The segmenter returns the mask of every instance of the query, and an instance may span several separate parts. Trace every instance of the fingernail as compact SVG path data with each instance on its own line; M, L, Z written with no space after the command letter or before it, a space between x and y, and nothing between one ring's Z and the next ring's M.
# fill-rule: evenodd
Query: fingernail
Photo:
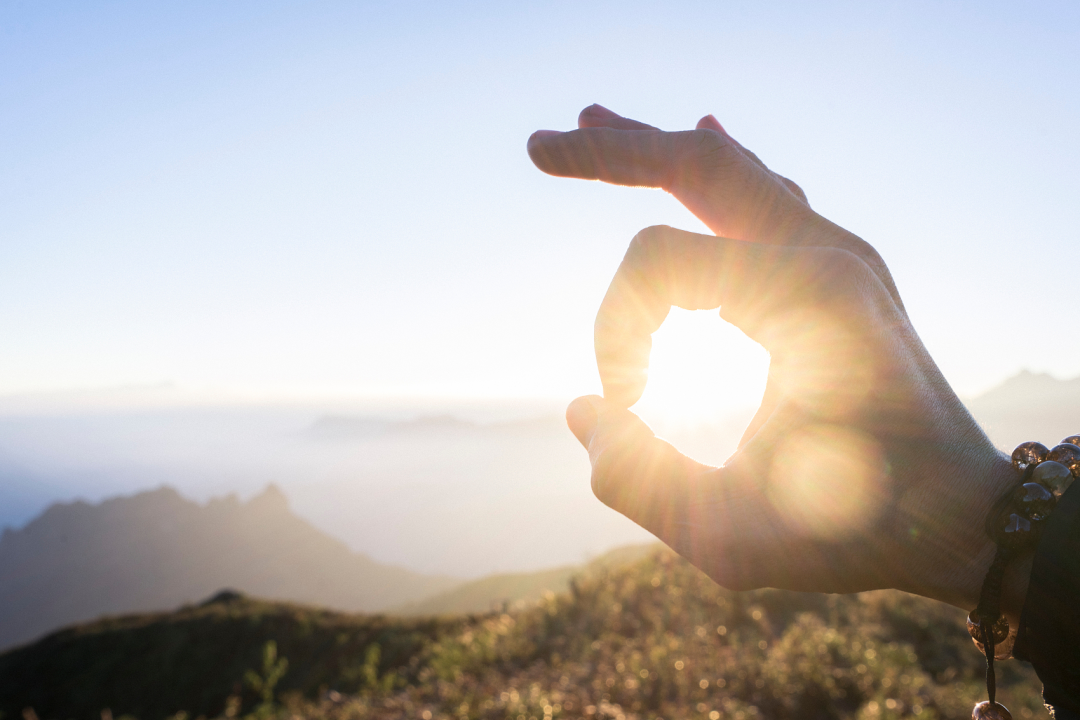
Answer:
M615 117L617 114L601 105L594 103L583 110L581 114L591 114L606 117Z
M716 129L726 135L727 133L720 122L716 119L714 115L710 114L706 116L709 121L714 125Z
M535 139L539 139L550 136L555 135L562 134L561 131L549 130L536 130L530 137L530 142Z

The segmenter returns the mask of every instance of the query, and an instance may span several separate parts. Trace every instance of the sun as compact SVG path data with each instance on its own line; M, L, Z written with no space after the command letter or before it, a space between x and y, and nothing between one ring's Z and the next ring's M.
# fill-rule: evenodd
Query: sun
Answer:
M721 319L716 311L689 311L673 307L662 327L654 334L648 381L644 396L632 409L654 428L682 428L715 422L757 407L764 392L769 363L768 353L734 326Z

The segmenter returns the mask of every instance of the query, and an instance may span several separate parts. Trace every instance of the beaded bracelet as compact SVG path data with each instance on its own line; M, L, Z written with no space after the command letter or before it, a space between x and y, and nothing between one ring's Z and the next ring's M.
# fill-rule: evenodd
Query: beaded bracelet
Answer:
M1050 450L1039 442L1025 442L1014 450L1011 457L1013 466L1021 473L1019 485L999 501L988 516L986 530L997 546L996 554L983 583L978 606L968 614L967 628L976 645L985 655L987 663L986 680L988 700L978 703L973 710L972 720L1013 720L1007 708L995 702L996 686L994 659L1005 660L1011 656L1017 634L1000 611L1000 595L1005 568L1014 557L1036 545L1045 522L1060 497L1080 473L1080 435L1072 435Z

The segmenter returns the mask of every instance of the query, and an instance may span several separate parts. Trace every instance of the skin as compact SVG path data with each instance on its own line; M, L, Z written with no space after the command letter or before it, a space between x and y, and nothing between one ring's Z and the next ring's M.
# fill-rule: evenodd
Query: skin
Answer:
M691 131L665 132L594 105L581 112L576 131L537 131L528 141L528 154L539 169L551 175L662 189L672 194L717 234L711 237L664 227L647 228L634 237L598 312L594 344L604 395L577 398L566 411L569 427L590 454L593 490L600 500L649 530L723 586L734 589L769 587L830 593L896 588L972 610L995 550L983 527L992 504L1018 482L1007 457L996 450L951 389L914 331L885 262L870 244L812 211L800 186L770 170L709 115ZM629 410L645 389L651 338L671 308L714 309L769 351L771 362L766 394L736 453L720 468L699 464L659 438ZM1001 607L1016 628L1032 559L1014 560L1006 577Z

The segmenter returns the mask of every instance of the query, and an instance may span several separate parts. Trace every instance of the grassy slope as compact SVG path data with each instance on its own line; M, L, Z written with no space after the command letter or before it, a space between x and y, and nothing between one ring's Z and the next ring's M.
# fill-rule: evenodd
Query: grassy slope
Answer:
M563 593L568 590L571 579L582 574L590 574L604 568L611 569L633 563L656 551L660 547L659 543L623 547L613 550L591 561L584 566L567 566L538 572L498 574L473 581L421 601L396 608L394 613L411 616L481 613L503 608L503 606L520 607L540 600L548 593Z
M130 714L145 720L160 719L183 709L196 716L222 713L227 695L244 690L241 681L247 669L259 667L264 643L271 638L278 643L279 655L289 659L289 670L278 688L315 696L325 686L354 691L362 684L362 666L369 643L381 644L381 673L397 668L408 677L410 662L438 636L461 624L461 620L406 620L333 612L304 606L260 601L239 596L165 613L134 615L107 619L56 632L35 643L0 655L0 711L4 720L19 718L24 707L33 706L41 718L98 718L101 708L111 708L115 715Z
M629 566L601 569L571 584L569 591L522 610L445 620L416 620L342 615L293 606L244 600L185 609L173 614L123 618L75 628L0 657L0 707L9 719L31 703L42 718L96 718L101 707L153 720L182 707L194 713L218 713L245 668L258 667L261 643L273 638L291 663L280 688L300 691L275 716L335 720L417 717L433 720L471 718L575 718L627 720L638 718L724 718L732 720L815 718L870 720L917 715L919 720L966 719L975 700L982 698L982 661L966 634L961 610L890 591L833 597L768 590L740 593L725 592L679 558L660 552ZM1019 720L1044 715L1032 671L1016 661L1000 664L999 697ZM362 663L372 641L384 648L379 682L364 681Z

